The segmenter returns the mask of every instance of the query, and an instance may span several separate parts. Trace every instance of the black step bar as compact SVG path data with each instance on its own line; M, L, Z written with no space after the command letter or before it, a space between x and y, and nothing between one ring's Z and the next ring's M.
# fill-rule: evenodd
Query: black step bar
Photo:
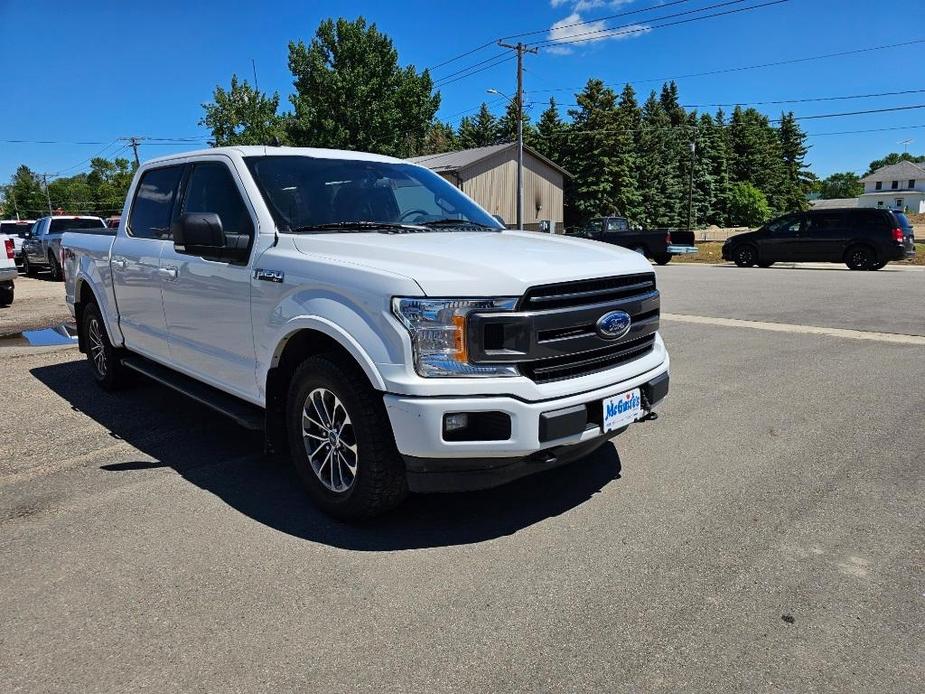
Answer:
M122 365L205 405L230 418L246 429L258 431L264 429L265 414L263 409L187 376L137 355L131 355L121 359Z

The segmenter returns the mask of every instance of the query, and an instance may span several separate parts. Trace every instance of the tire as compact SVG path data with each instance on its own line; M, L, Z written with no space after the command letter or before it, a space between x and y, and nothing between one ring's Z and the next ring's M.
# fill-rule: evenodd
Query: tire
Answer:
M31 264L27 256L23 255L23 265L22 270L25 275L29 277L34 277L36 273L35 268Z
M8 286L0 286L0 306L7 306L12 304L14 300L14 286L11 281Z
M883 260L885 261L879 261L872 267L870 269L875 271L881 269L887 265L888 261Z
M128 377L120 361L122 351L114 347L109 338L98 306L94 303L90 303L84 308L81 323L81 340L85 346L88 362L95 381L105 390L115 390L125 385Z
M844 257L844 261L849 269L856 271L872 270L878 261L875 251L868 246L862 245L856 245L849 248L846 252Z
M672 255L668 253L660 254L655 255L653 259L654 259L657 264L661 266L667 265L672 259Z
M397 506L408 495L404 464L396 447L382 397L373 390L362 372L346 359L325 355L307 358L296 370L289 385L286 414L288 440L292 462L309 495L319 508L338 519L352 521L373 517ZM339 428L339 434L329 433Z
M774 261L759 261L758 263L758 267L763 268L769 268L774 265Z
M63 280L63 273L60 265L51 252L49 252L48 256L50 276L50 279L55 282L59 282Z
M754 247L749 245L746 245L735 248L732 252L732 256L736 265L740 267L753 267L757 262L757 253Z

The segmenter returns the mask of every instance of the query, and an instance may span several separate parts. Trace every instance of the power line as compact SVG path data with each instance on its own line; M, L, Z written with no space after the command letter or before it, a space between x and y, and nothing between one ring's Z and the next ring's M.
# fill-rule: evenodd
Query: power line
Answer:
M878 132L899 131L925 128L925 124L921 124L919 125L899 126L879 128L841 131L835 132L811 133L807 133L806 137L834 136L852 134L861 134Z
M490 64L468 73L452 79L435 84L435 87L442 87L469 77L513 60L517 57L514 55L510 55L500 59L496 62Z
M925 43L925 37L914 40L865 48L807 57L752 65L726 68L703 72L656 78L629 80L618 85L620 86L637 83L666 82L695 77L712 76L721 74L793 64L876 51ZM583 87L561 87L556 88L537 90L532 90L536 93L543 92L580 91ZM617 86L615 82L608 86Z
M683 108L698 108L715 107L719 108L741 106L775 105L816 102L848 100L867 98L925 93L925 89L914 89L909 90L851 95L821 97L790 99L786 99L767 101L755 101L753 102L743 101L732 103L694 104L683 104Z
M604 29L576 34L566 39L552 39L528 44L536 47L557 46L601 40L641 33L645 33L659 29L745 12L790 2L792 0L770 0L760 4L742 8L737 8L654 26L646 25L641 25L635 28L629 28L622 31L613 31L613 29ZM696 10L689 11L651 20L649 21L658 21L672 17L743 2L745 0L731 0L721 3ZM597 39L580 38L580 36L598 35Z
M794 116L794 120L810 120L850 116L901 111L922 109L925 108L925 104L917 105L893 107L847 112L824 114L820 114L805 116ZM771 123L780 122L784 119L769 119Z
M542 29L498 37L437 64L430 67L432 71L475 53L488 47L496 45L497 41L501 41L550 32L550 27ZM637 14L685 3L692 0L673 0L673 1L627 11L621 12L606 16L558 26L557 28L570 28L575 26L586 25L619 17Z

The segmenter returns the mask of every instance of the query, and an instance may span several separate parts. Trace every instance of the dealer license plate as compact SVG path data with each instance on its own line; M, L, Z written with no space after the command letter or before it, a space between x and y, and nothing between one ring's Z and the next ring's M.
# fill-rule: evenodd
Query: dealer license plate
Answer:
M603 429L605 433L626 426L642 416L642 409L640 389L635 389L603 400Z

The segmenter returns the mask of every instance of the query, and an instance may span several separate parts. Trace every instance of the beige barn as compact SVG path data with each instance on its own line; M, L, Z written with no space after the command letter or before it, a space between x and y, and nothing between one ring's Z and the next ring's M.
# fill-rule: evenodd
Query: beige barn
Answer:
M498 145L416 157L409 160L427 167L439 174L472 198L493 215L499 215L510 227L516 223L517 143L507 143ZM564 231L563 194L564 179L568 172L530 147L524 146L524 229L537 230L542 220L552 220L555 224L555 231L560 234Z

